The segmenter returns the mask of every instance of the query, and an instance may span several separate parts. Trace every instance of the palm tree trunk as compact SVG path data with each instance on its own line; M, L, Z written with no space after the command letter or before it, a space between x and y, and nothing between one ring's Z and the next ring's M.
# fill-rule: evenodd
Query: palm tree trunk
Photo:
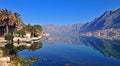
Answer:
M32 38L34 35L32 31L31 36Z
M6 33L7 35L9 30L8 29L8 24L6 24Z

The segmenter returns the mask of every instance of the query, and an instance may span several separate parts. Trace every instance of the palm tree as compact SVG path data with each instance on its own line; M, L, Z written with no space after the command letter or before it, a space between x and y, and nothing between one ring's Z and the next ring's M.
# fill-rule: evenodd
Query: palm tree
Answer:
M18 17L21 16L17 13L11 13L13 12L6 10L8 9L1 9L0 12L0 26L5 26L6 34L10 33L9 32L9 26L14 26L14 27L19 23L21 19Z
M35 37L36 34L39 34L39 36L42 31L42 27L39 25L34 25L32 26L31 27L30 31L31 29L30 33L31 31L31 36L34 37Z
M31 29L31 37L34 37L36 32L36 30L34 26L32 26Z
M35 29L36 33L41 33L42 31L42 27L39 25L35 25L33 26Z
M31 33L31 37L35 37L36 35L40 35L40 34L42 31L42 27L39 25L34 25L32 26L29 24L25 26L22 30L25 32L30 32Z
M2 24L0 25L5 26L7 27L5 28L6 30L6 34L8 34L8 24L10 16L10 14L11 12L5 9L6 10L2 10L1 17L1 22Z
M18 24L23 21L22 20L20 17L20 14L16 13L14 13L14 15L16 18L16 27L17 29L19 25Z

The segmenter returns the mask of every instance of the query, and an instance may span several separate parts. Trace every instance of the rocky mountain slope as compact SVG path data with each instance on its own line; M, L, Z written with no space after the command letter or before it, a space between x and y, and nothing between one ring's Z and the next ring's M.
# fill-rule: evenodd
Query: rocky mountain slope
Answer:
M107 11L102 15L100 17L96 18L92 21L88 23L84 24L80 30L81 31L85 32L89 32L93 31L106 29L113 28L120 28L120 7L119 9L115 9L113 10Z

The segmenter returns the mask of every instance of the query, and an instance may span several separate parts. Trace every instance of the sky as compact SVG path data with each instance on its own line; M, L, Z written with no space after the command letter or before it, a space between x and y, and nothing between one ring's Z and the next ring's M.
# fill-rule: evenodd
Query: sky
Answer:
M120 8L120 0L0 0L0 8L5 9L5 8L11 11L16 12L20 14L22 19L25 24L41 24L39 25L52 24L63 25L79 23L84 23L89 22L95 18L100 16L101 15L106 11L112 10L113 9Z

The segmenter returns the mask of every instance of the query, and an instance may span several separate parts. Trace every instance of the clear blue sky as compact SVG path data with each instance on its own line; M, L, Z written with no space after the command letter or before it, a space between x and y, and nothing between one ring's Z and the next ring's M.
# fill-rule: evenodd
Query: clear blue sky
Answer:
M96 17L98 17L106 11L109 10L113 9L120 8L120 0L0 0L0 8L5 8L14 12L16 12L20 13L23 20L25 24L29 24L27 23L34 24L42 24L40 25L49 24L57 24L59 25L68 24L81 23L85 23L92 20Z

